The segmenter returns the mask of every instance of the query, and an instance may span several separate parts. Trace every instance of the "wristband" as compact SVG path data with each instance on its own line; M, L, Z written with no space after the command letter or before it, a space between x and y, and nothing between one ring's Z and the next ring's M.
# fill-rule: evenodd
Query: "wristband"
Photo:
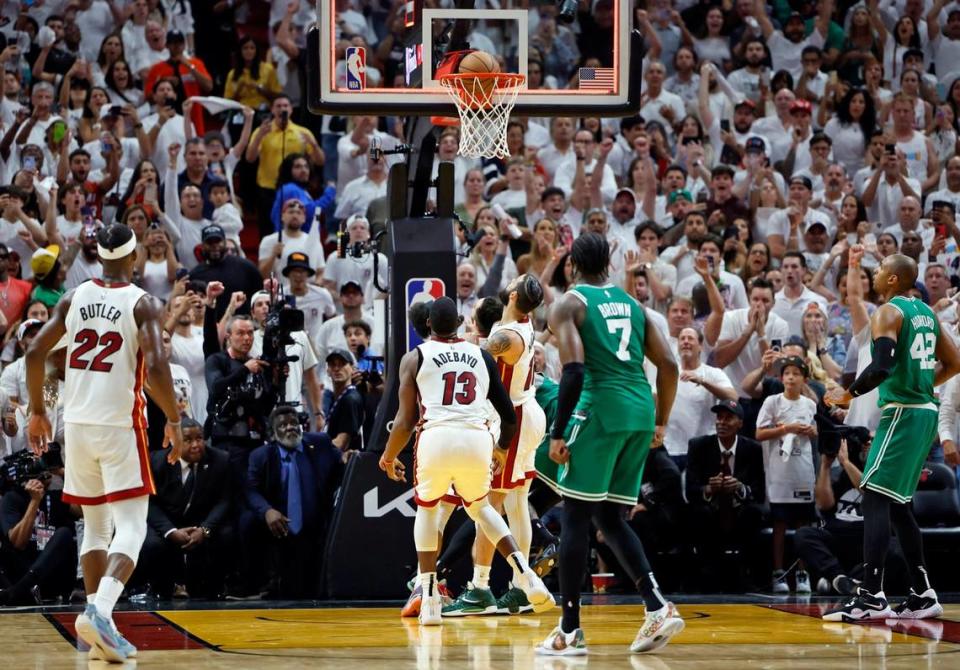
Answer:
M181 423L179 420L175 422L168 420L167 421L167 425L169 426L176 427L180 427Z

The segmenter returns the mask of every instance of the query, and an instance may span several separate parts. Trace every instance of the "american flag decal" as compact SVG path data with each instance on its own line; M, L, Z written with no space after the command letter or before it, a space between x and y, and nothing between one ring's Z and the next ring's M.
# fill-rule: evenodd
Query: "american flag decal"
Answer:
M614 68L579 68L579 89L610 91L614 89Z

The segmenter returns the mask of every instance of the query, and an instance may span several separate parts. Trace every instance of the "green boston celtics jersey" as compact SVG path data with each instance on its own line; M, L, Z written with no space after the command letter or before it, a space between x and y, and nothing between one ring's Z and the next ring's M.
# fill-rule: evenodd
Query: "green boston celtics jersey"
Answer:
M918 299L896 296L890 302L903 316L895 352L894 366L890 375L879 387L879 406L891 403L922 405L935 402L933 387L935 372L937 339L940 335L939 323L930 307Z
M596 286L580 284L569 291L586 306L586 315L579 329L585 355L585 371L584 386L580 407L596 413L605 431L652 431L654 427L654 409L651 389L643 369L646 316L641 306L623 290L611 284Z

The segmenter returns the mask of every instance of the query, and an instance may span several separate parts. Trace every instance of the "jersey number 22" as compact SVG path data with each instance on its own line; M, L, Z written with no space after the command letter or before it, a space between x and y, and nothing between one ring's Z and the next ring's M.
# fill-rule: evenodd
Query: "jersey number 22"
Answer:
M113 331L106 332L101 335L92 329L82 329L76 335L74 341L77 345L70 357L70 367L74 369L87 370L99 372L109 372L114 364L106 359L120 349L123 343L123 339L119 332ZM101 349L92 360L87 360L84 356L99 345Z

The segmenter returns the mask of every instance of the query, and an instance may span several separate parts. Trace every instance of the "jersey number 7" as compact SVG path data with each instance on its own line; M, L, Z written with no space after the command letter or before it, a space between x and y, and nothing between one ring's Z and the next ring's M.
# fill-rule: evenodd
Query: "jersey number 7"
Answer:
M112 369L113 363L106 360L113 354L120 349L123 343L123 339L119 332L113 331L106 332L101 335L92 329L83 329L76 334L74 341L77 345L70 357L70 367L74 369L87 370L99 372L108 372ZM90 361L86 360L84 356L98 345L103 349Z

